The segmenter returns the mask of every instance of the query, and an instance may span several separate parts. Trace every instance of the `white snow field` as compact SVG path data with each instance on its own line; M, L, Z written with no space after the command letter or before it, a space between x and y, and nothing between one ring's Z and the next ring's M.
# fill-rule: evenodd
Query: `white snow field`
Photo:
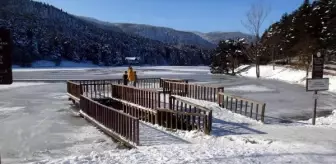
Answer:
M43 85L31 85L32 83L27 83L27 85L21 85L17 88L7 88L4 90L0 90L0 146L1 164L18 164L43 160L50 158L59 158L75 154L80 155L84 153L89 153L93 150L100 152L108 150L114 149L118 146L112 140L83 119L71 113L71 106L65 93L66 89L64 84L54 84L43 83Z
M273 70L273 66L269 65L263 65L261 66L260 67L260 74L261 78L267 79L271 79L284 81L289 83L296 84L305 85L306 81L306 72L302 70L298 70L286 67L280 66L275 66L275 70ZM330 83L329 87L329 91L334 92L336 92L336 76L324 75L325 78L329 78L329 83ZM256 67L254 66L252 67L246 71L241 73L242 76L251 77L256 77ZM309 77L311 76L311 72L309 72Z
M298 120L293 123L281 123L265 124L231 112L221 108L217 104L209 102L189 99L194 102L207 107L213 110L213 130L210 136L194 131L189 132L181 131L174 132L168 131L162 132L163 128L146 124L141 125L149 130L142 131L154 136L154 140L142 138L147 144L131 150L117 149L112 146L105 146L106 138L103 143L97 144L104 135L95 131L94 128L86 133L84 128L78 132L72 129L71 120L65 119L66 115L52 117L53 119L44 119L44 114L53 115L60 104L58 100L64 98L61 94L53 95L53 108L48 108L50 102L34 100L23 103L19 92L8 90L5 91L17 96L14 106L7 106L10 101L1 102L7 110L5 119L9 120L4 126L0 126L0 132L6 132L5 136L0 135L0 146L8 147L22 143L38 154L37 158L31 157L40 161L35 164L112 164L117 163L134 164L141 163L145 164L184 163L196 164L201 163L293 163L311 164L336 163L336 137L335 111L332 115L318 118L316 127L311 125L311 120ZM312 100L306 93L303 86L296 86L292 84L301 84L305 74L299 71L279 67L274 71L267 66L262 66L261 71L262 78L258 80L253 78L237 77L222 75L209 75L209 68L203 66L197 67L135 67L137 71L142 72L142 77L147 77L146 72L150 72L150 76L160 76L166 72L165 77L193 79L197 82L212 83L216 85L224 85L226 91L264 101L271 107L266 109L266 113L276 117L283 113L289 116L312 111L312 102L306 102ZM104 68L94 69L83 68L75 70L65 70L53 68L49 70L39 71L30 70L25 72L14 71L14 78L52 78L51 76L70 78L78 77L93 78L110 77L116 73L121 73L128 67L120 67L116 68ZM26 129L24 135L36 137L43 132L47 134L46 130L57 131L43 137L35 139L31 137L20 139L19 134L15 134L12 140L6 142L5 138L13 135L9 126L20 126L18 118L23 119L27 125L33 120L46 120L42 123L35 123L44 127L30 135ZM335 109L336 104L332 93L325 92L323 96L328 100L320 101L320 108ZM20 111L33 112L43 108L48 109L35 117L33 113L26 119L26 114L15 116ZM254 77L255 69L253 67L240 74L243 76ZM52 84L56 86L53 92L64 93L65 84ZM67 133L57 132L58 122L67 128ZM32 92L37 88L31 87L25 87L25 93ZM50 143L37 142L50 137ZM9 156L17 151L5 149ZM175 136L164 142L167 138L164 133ZM41 85L39 90L52 93ZM38 108L31 108L29 103L38 104ZM61 143L62 139L69 144L64 148ZM332 86L336 85L333 79L329 90L333 91ZM54 144L61 144L55 151ZM18 137L20 143L14 144ZM57 91L62 86L64 91ZM156 70L160 74L152 74ZM290 84L274 80L290 82ZM85 133L86 139L81 138ZM30 139L35 141L29 144ZM88 128L86 124L80 125ZM54 133L59 134L58 139ZM33 146L35 144L44 146ZM13 147L22 148L17 146Z
M17 88L24 87L33 86L40 85L44 85L47 83L35 83L37 82L33 83L19 82L15 82L10 85L0 85L0 90L5 90Z
M214 111L213 130L211 136L206 135L200 132L193 131L189 132L182 131L172 132L166 132L191 142L189 143L176 143L162 145L142 146L132 150L113 150L100 153L94 151L89 154L78 156L70 156L65 158L48 160L43 161L40 163L62 163L66 164L89 163L146 163L150 164L179 163L302 163L306 164L315 163L336 163L336 129L336 125L326 126L313 126L303 123L276 125L264 125L261 123L220 108L217 104L209 102L196 100L185 98L198 104L206 106ZM156 127L156 128L164 130L164 128Z

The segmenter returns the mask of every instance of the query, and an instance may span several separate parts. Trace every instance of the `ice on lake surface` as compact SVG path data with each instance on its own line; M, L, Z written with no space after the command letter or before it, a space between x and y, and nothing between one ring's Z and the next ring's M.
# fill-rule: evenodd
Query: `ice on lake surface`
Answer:
M1 157L4 163L18 163L31 161L31 162L49 158L56 158L76 154L89 153L94 149L98 151L103 151L109 149L115 149L117 146L110 138L104 135L98 130L90 124L81 118L74 115L71 111L72 106L65 96L65 84L50 84L19 87L8 90L2 90L0 96L1 101L0 106L0 151Z
M0 130L2 134L0 136L0 150L3 160L9 163L18 163L24 161L34 161L42 159L55 158L60 158L71 155L90 153L93 149L97 152L116 149L117 145L112 141L84 120L71 113L71 104L65 95L66 87L64 83L47 84L43 83L39 84L26 85L14 83L12 87L0 89ZM312 94L306 93L305 88L299 85L294 85L279 81L220 75L211 75L203 68L192 71L192 67L135 67L136 71L139 71L139 77L157 77L189 79L191 83L196 82L210 85L219 86L224 86L225 91L239 96L246 97L266 103L266 116L285 119L308 119L311 117L312 105ZM103 69L97 68L70 70L59 70L55 69L51 70L29 71L14 71L14 79L95 79L104 78L119 79L121 74L128 68L124 67L122 68L105 68ZM320 114L326 111L331 111L335 109L336 97L333 93L324 92L321 97L318 103L318 110Z
M152 67L148 66L135 66L133 67L139 74L139 78L159 77L168 78L174 78L189 79L190 82L200 82L207 85L224 86L225 93L226 92L264 102L266 103L266 115L278 118L292 118L309 119L311 116L311 111L313 106L312 98L312 94L306 92L305 88L299 85L295 85L284 82L274 80L258 79L236 76L214 75L209 74L209 67L204 66L194 67L171 66L173 67L163 66ZM120 79L124 71L127 70L127 67L110 67L106 68L86 68L75 70L70 69L68 70L59 69L54 69L41 71L19 72L14 72L14 78L17 79L98 79L103 78ZM318 104L319 111L318 114L330 113L336 106L336 96L331 93L327 92L322 94ZM77 72L81 70L81 74Z

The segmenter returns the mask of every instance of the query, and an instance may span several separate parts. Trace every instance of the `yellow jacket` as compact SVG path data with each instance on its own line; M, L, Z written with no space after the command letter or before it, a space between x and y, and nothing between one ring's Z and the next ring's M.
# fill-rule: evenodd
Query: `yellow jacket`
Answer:
M132 69L128 69L128 80L131 81L135 81L135 75L133 70Z

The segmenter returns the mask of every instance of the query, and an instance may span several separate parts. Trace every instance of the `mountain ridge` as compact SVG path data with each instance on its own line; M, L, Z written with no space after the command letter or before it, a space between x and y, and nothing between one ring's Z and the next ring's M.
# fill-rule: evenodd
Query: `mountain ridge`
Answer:
M130 56L137 56L141 57L140 64L144 64L159 65L163 64L174 65L196 65L203 64L208 65L211 58L212 50L200 48L196 46L182 45L178 46L134 35L130 35L121 31L116 31L105 25L98 26L88 22L51 5L45 3L28 0L5 0L0 2L0 26L11 30L13 41L13 63L22 66L30 66L32 62L39 60L51 60L58 64L64 59L79 62L90 61L96 64L109 66L126 64L125 57Z
M151 39L160 41L166 43L178 45L183 44L201 46L205 48L215 48L219 41L222 40L241 37L246 38L247 41L250 41L254 38L250 35L245 33L239 32L226 32L216 31L204 33L204 32L193 31L189 31L177 30L173 28L167 27L150 25L146 24L130 23L113 23L99 20L99 19L88 17L82 16L78 16L86 21L90 21L100 25L102 24L110 26L113 29L117 31L122 31L129 34L133 34Z

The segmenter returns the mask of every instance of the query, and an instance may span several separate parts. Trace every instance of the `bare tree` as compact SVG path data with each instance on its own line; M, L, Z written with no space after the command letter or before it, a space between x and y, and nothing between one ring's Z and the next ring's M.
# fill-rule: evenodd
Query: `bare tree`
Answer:
M260 43L260 31L263 24L270 12L270 8L265 6L262 2L263 1L259 1L251 5L250 9L247 11L246 16L246 20L242 22L243 26L254 35L255 39L253 50L247 52L249 52L253 54L248 54L249 58L250 58L255 62L256 66L256 75L258 79L260 76L260 68L259 66L260 54L258 49L262 48Z

